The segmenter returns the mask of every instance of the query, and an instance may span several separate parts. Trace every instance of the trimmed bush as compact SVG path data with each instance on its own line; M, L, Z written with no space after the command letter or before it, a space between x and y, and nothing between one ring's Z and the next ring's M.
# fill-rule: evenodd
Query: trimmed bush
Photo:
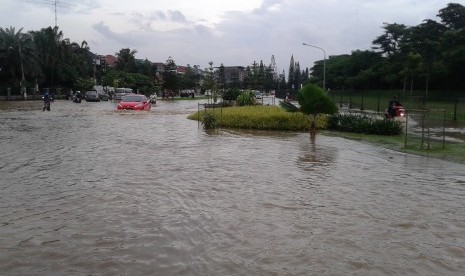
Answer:
M327 128L331 130L335 130L349 132L366 134L387 135L398 135L402 133L402 126L399 122L374 118L366 115L356 114L336 114L328 116Z
M230 107L224 108L220 111L216 109L213 113L210 109L205 113L204 109L198 113L191 114L188 118L194 120L201 119L203 124L205 125L205 119L204 114L211 114L208 116L215 116L217 127L232 128L267 130L301 131L308 131L310 121L309 116L299 112L294 113L290 113L279 107L275 106L244 106L242 107ZM326 128L326 116L317 116L317 128L322 129Z

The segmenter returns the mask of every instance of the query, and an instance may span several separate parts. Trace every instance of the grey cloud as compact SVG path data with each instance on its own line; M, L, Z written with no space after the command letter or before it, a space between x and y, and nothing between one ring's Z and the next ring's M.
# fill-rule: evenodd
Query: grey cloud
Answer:
M92 28L101 35L102 35L102 37L110 39L119 42L123 44L127 44L132 40L126 35L122 35L114 32L107 26L101 21L96 24L92 25Z
M186 18L183 14L182 12L175 10L177 11L170 11L172 10L168 11L168 16L170 20L176 22L181 23L185 23L187 22Z

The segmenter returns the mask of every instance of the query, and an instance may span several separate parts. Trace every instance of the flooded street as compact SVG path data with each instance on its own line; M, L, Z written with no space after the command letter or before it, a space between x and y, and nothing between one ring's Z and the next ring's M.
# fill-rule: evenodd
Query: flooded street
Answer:
M0 275L327 275L462 275L465 270L465 165L405 154L340 138L318 135L314 144L310 144L309 133L225 130L206 132L194 121L185 118L197 110L197 101L161 101L149 112L117 112L115 104L108 102L75 104L67 101L52 102L51 112L41 112L41 102L0 102Z

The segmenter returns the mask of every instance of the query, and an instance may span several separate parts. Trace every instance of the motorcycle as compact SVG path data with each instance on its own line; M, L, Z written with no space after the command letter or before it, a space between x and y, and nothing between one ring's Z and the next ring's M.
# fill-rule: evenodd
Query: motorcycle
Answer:
M43 111L48 110L46 111L50 111L50 102L44 102Z
M157 100L157 96L154 94L155 95L151 95L149 98L150 103L152 104L156 104Z
M44 102L43 109L43 111L48 110L46 111L50 111L50 100L46 100L45 96L44 98L43 96L42 98Z
M406 112L405 114L405 109L402 105L398 104L400 105L396 105L391 109L392 110L386 109L384 115L386 120L394 120L398 121L405 120Z
M73 102L77 103L81 103L82 99L82 95L78 92L73 96Z

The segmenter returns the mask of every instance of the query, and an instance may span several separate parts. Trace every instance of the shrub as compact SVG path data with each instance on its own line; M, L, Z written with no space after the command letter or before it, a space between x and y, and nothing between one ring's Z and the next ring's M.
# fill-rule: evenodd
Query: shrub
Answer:
M232 101L236 100L239 95L241 94L241 91L239 89L235 88L230 88L225 91L224 92L222 97L224 101Z
M282 108L275 106L264 106L256 105L254 106L232 107L223 108L221 112L217 111L213 112L203 110L188 116L189 119L197 120L201 118L205 128L207 121L205 120L213 120L210 118L205 118L206 115L215 117L215 127L235 128L246 129L274 130L295 131L308 131L309 125L309 116L299 112L293 113L287 112ZM326 128L326 115L317 116L317 128L323 129Z
M254 105L255 101L254 99L254 95L252 92L248 90L241 93L236 99L237 105L240 106L245 106Z
M215 115L211 113L205 113L203 116L202 124L204 129L213 129L217 127L217 121Z
M376 119L372 117L366 115L354 114L335 114L328 117L327 125L328 129L332 130L336 130L357 133L369 134L386 135L398 135L402 133L402 126L399 122L380 119Z

